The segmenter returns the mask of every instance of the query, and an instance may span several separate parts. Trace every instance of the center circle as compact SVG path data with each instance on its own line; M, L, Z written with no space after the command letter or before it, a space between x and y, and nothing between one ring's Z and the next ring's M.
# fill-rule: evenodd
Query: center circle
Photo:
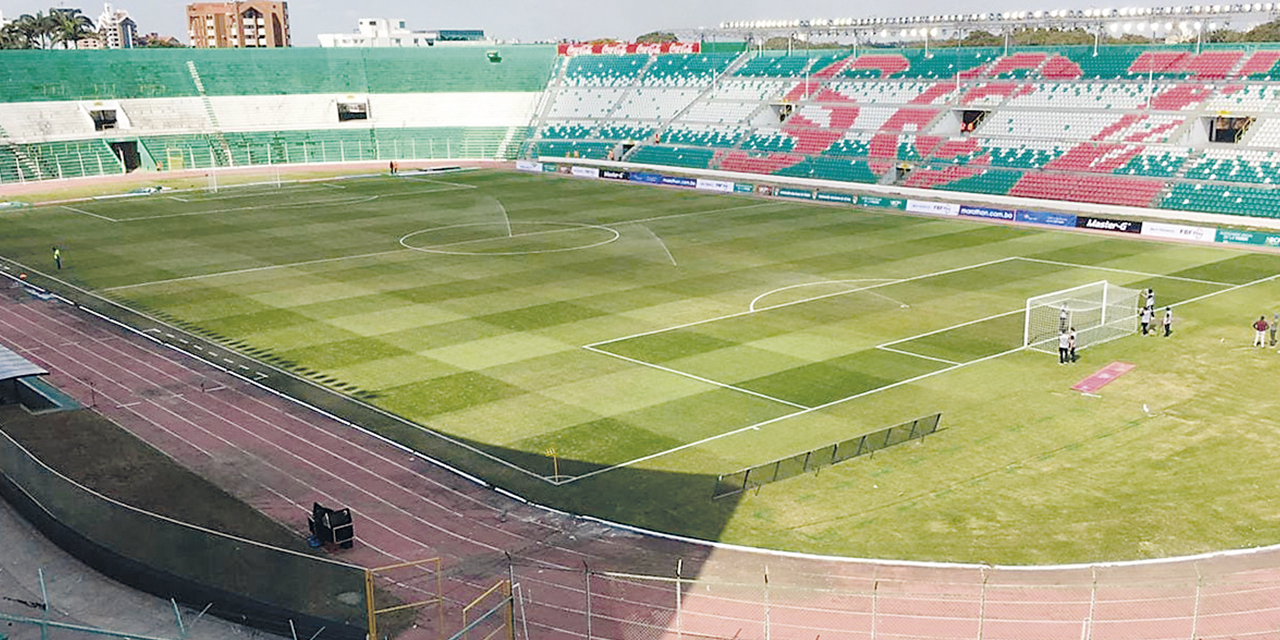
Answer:
M606 226L584 223L535 221L531 222L490 222L468 223L435 227L410 233L400 238L399 243L406 248L427 253L474 256L503 256L545 254L589 249L611 243L619 239L620 233L616 230ZM466 245L478 245L534 236L576 232L593 234L597 238L588 238L581 245L544 249L528 249L516 251L500 251L466 250ZM463 228L492 228L496 232L490 237L485 237L418 246L409 242L411 238Z

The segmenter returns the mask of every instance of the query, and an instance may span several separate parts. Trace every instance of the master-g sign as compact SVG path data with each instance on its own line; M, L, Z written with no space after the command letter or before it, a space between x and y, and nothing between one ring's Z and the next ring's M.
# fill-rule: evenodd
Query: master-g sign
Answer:
M1076 226L1079 228L1083 228L1116 232L1140 234L1142 230L1142 222L1117 219L1099 218L1084 216L1078 216Z

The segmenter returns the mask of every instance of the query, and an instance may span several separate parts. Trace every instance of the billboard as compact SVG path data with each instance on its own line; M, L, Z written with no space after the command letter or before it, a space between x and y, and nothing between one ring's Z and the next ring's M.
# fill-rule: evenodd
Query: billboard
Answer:
M1077 216L1076 227L1081 228L1127 233L1142 233L1143 222L1119 219L1091 217L1089 216Z
M697 42L688 43L672 42L662 43L562 43L558 45L558 54L564 56L594 55L657 54L692 54L701 53L701 43Z
M779 188L775 190L775 195L781 197L807 199L813 199L813 192L806 190L802 190L786 188Z
M600 177L602 178L616 180L629 180L629 172L604 169L600 171Z
M600 169L593 167L586 167L574 166L571 170L571 174L578 177L596 178L600 178Z
M690 188L696 187L697 183L696 179L674 176L660 176L660 184L670 186L674 186Z
M855 197L849 194L833 193L818 192L816 195L816 199L821 201L842 203L849 204L853 204L855 201Z
M1190 226L1177 224L1148 221L1143 224L1141 231L1141 235L1159 238L1211 243L1215 241L1218 232L1215 228Z
M961 216L994 219L1009 221L1015 220L1016 216L1014 211L982 207L961 206L959 210L959 215Z
M724 193L732 193L736 190L733 182L716 180L702 179L700 178L696 180L696 189L712 191Z
M906 200L897 198L887 198L879 196L871 196L863 195L858 198L858 205L871 207L906 209Z
M1270 247L1280 247L1280 234L1253 231L1226 229L1217 229L1216 241L1220 243L1258 245Z
M952 203L921 201L915 200L907 200L905 209L909 212L934 215L953 216L959 215L960 209L960 205Z
M1077 221L1077 215L1071 214L1023 210L1019 210L1015 212L1015 221L1020 222L1050 226L1069 227L1076 227Z
M662 184L663 175L638 172L630 172L627 178L631 181L649 184Z
M518 160L516 163L516 169L521 171L540 172L544 171L542 163L524 160Z

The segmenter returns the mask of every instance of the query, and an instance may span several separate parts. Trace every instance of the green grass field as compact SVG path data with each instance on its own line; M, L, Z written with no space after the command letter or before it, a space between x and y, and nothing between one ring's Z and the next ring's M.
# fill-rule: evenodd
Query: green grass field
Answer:
M190 191L0 212L0 254L31 270L52 273L50 246L61 245L67 265L56 278L208 336L266 363L422 425L376 424L370 427L541 503L659 530L740 544L861 556L1015 564L1144 558L1268 544L1280 539L1272 470L1280 460L1275 349L1249 349L1251 320L1280 309L1280 255L1212 248L535 175L482 171L425 177L369 178ZM1025 298L1104 279L1126 287L1156 289L1158 306L1176 305L1172 339L1129 337L1085 351L1079 364L1058 367L1055 356L1021 350ZM710 499L717 476L941 411L943 429L932 436L730 498ZM1093 398L1069 390L1070 386L1113 360L1138 366ZM446 446L425 430L447 435L458 444Z

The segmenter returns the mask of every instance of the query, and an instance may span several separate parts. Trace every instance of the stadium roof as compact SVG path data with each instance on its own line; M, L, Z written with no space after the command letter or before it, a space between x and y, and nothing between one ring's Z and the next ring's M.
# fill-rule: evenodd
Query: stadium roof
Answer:
M36 375L48 375L49 372L0 344L0 381Z

